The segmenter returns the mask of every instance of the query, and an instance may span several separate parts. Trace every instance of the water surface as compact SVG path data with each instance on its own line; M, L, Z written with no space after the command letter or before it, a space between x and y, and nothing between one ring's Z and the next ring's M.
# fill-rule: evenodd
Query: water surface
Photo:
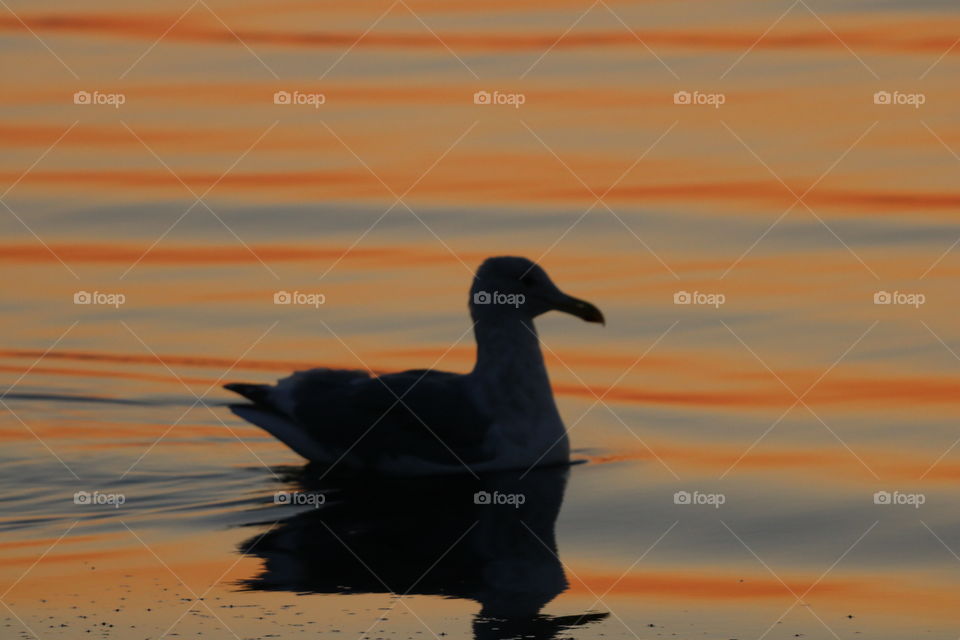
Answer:
M9 637L400 637L953 638L960 624L953 596L960 581L960 522L957 518L958 272L960 135L956 118L960 15L948 2L511 2L434 2L124 3L9 2L0 13L3 89L0 160L1 396L0 618ZM226 409L225 381L270 381L298 368L320 365L386 371L429 366L467 372L474 354L465 307L471 271L485 256L516 253L538 260L562 287L604 309L605 329L553 314L538 321L558 401L581 466L475 481L338 485ZM276 491L316 490L328 501L319 509L274 504ZM528 495L523 507L473 504L476 490ZM524 95L522 107L473 103L477 91ZM323 306L273 304L278 291L324 295ZM325 96L320 106L274 104L277 91ZM122 106L73 103L77 91L124 96ZM723 96L722 106L674 104L675 92ZM75 493L123 494L123 505L75 504ZM723 295L720 306L673 303L680 292ZM79 292L124 296L123 305L73 303ZM877 91L904 96L923 105L874 103ZM874 304L883 292L910 304Z

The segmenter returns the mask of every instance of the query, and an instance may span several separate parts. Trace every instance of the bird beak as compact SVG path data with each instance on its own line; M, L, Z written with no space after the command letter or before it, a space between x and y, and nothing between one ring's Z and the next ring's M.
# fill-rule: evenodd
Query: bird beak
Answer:
M601 311L594 305L588 302L562 293L559 299L554 304L555 309L578 317L587 322L605 324L605 319Z

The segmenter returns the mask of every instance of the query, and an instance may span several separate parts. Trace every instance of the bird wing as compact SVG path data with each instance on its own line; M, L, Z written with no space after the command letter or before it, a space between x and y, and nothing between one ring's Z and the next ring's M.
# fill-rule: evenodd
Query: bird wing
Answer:
M281 380L262 398L253 398L257 403L289 418L313 440L334 449L345 450L371 463L384 456L407 456L445 465L469 464L489 459L493 454L484 447L493 420L470 395L465 375L431 370L413 370L373 377L365 371L314 369L298 372Z

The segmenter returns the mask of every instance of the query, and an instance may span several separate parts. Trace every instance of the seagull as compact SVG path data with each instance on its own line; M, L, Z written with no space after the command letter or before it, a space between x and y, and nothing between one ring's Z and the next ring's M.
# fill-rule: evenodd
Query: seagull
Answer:
M593 323L606 323L598 307L562 292L539 265L524 257L491 257L484 261L475 274L468 301L477 346L475 367L467 374L422 369L377 375L367 371L318 368L296 372L272 385L230 382L225 387L253 403L229 405L234 414L264 429L307 460L343 473L357 475L416 476L528 469L538 466L569 464L570 448L565 427L556 406L533 318L554 309Z

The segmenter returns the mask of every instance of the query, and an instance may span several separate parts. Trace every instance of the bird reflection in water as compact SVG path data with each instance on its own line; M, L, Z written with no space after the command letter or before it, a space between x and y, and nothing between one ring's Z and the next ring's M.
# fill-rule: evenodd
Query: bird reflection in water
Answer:
M247 589L333 594L392 593L399 595L428 595L475 600L482 606L472 625L477 640L520 638L551 639L570 629L604 619L609 614L592 612L560 617L540 614L541 609L569 586L556 549L555 528L569 472L568 467L542 468L527 473L503 472L474 478L470 476L395 480L363 480L335 486L310 480L316 473L309 464L287 478L299 484L298 490L322 493L326 500L319 508L303 511L281 522L264 535L251 538L240 547L243 552L264 559L262 572L242 584Z

